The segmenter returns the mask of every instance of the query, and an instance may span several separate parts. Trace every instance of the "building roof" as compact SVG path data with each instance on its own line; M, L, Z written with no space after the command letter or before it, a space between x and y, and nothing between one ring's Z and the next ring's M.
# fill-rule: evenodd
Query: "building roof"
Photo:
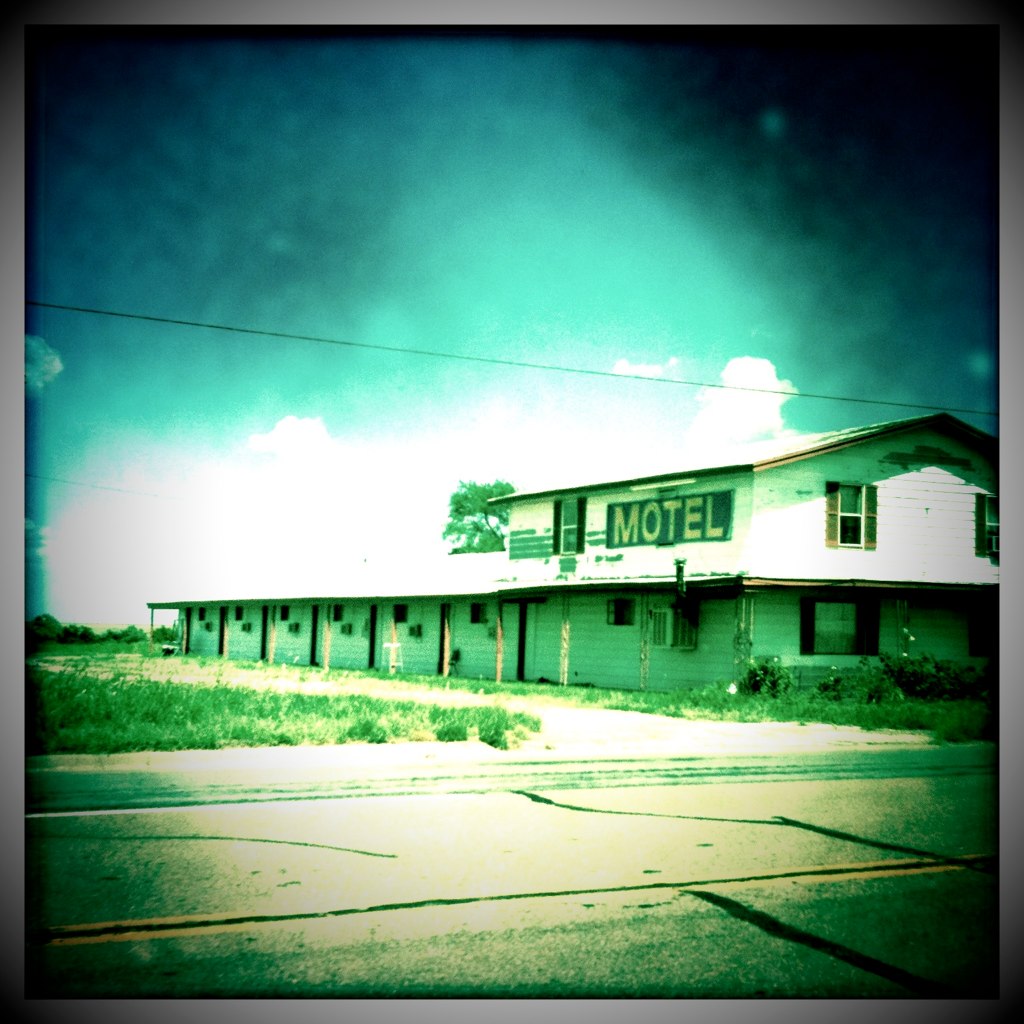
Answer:
M232 583L210 587L211 593L194 593L186 598L148 603L150 609L172 609L192 605L228 605L252 601L281 603L322 602L362 599L381 600L481 596L563 587L637 583L653 584L674 582L674 575L627 576L619 580L611 578L547 581L524 579L511 570L506 550L483 554L414 554L385 562L371 561L352 566L321 566L314 579L308 578L309 567L296 567L303 581L291 586L275 586L272 595L255 580L249 586ZM494 504L572 492L581 493L647 485L669 485L688 477L736 471L754 472L835 450L878 437L897 434L924 426L983 448L995 448L996 438L950 415L943 413L815 434L796 435L747 444L736 460L728 463L692 460L684 468L670 473L532 492L518 492L492 500ZM720 579L704 578L702 584L722 583Z
M686 459L678 469L660 474L584 483L572 486L531 491L521 491L489 500L494 504L510 503L518 500L544 497L567 492L580 493L649 485L669 485L685 477L717 474L740 471L757 471L814 456L879 437L925 427L956 436L980 446L995 446L996 438L947 413L939 413L814 434L797 434L738 445L723 453L720 449L715 457Z
M279 603L298 603L306 601L340 601L346 599L379 599L484 595L496 591L503 566L507 566L507 551L479 554L445 555L386 562L368 562L333 573L321 575L314 584L308 581L291 589L276 587L271 595L266 588L224 586L209 594L191 594L185 599L150 602L146 605L153 609L169 609L192 605L227 605L255 601Z

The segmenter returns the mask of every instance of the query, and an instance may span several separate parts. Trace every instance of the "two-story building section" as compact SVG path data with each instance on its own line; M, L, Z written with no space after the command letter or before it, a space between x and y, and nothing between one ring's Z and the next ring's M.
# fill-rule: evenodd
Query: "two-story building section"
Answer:
M736 679L752 659L777 658L807 685L835 666L855 664L864 656L917 654L980 665L996 652L998 573L997 452L994 438L945 413L779 442L766 443L750 460L717 466L685 458L680 472L502 497L511 514L507 553L452 556L433 580L384 588L374 583L339 588L338 595L252 601L160 602L150 608L176 607L187 651L355 668L395 666L407 671L664 690ZM231 635L236 621L251 634Z

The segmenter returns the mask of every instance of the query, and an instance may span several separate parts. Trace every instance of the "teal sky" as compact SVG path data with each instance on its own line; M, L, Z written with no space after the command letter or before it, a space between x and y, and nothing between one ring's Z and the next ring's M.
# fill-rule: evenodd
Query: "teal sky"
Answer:
M30 39L27 296L27 610L83 622L144 621L146 600L226 595L243 581L272 594L366 557L399 558L441 545L448 496L461 479L508 479L521 488L666 470L712 444L891 419L928 409L699 389L666 378L972 410L962 418L994 432L996 382L995 33L952 32L736 32L628 37L588 35L216 36L37 34ZM390 351L397 349L547 364L609 375L572 374Z

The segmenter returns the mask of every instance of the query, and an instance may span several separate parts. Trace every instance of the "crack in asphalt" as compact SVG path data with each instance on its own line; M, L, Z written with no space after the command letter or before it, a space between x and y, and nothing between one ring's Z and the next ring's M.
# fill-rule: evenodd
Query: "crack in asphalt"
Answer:
M687 895L704 901L724 911L736 919L752 925L768 934L790 942L799 944L897 984L923 997L938 998L956 996L956 990L946 984L916 975L899 967L813 933L788 925L777 918L718 893L688 890Z
M167 834L151 835L93 835L87 834L81 835L56 833L45 836L46 841L54 840L99 841L105 840L118 841L144 841L148 842L165 840L206 841L219 841L272 844L356 854L362 856L392 859L398 859L398 854L380 852L306 841L255 837L190 834L176 835Z
M778 815L768 819L754 819L674 814L589 807L562 802L527 791L515 791L516 795L520 795L536 803L578 812L601 814L634 816L713 823L727 823L790 827L865 846L929 859L937 863L967 867L973 870L991 871L991 866L987 861L942 854L913 847L870 838Z

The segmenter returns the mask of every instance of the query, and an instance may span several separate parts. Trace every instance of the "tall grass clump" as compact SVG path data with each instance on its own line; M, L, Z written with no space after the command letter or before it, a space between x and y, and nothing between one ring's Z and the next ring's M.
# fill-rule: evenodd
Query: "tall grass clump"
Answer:
M140 675L93 676L83 667L71 672L49 671L27 666L27 750L28 754L79 753L97 754L141 751L363 742L373 744L422 739L463 740L475 732L481 741L506 750L509 732L534 732L541 727L537 717L483 705L449 708L423 702L353 694L315 693L234 685L219 681L194 685L145 678Z

